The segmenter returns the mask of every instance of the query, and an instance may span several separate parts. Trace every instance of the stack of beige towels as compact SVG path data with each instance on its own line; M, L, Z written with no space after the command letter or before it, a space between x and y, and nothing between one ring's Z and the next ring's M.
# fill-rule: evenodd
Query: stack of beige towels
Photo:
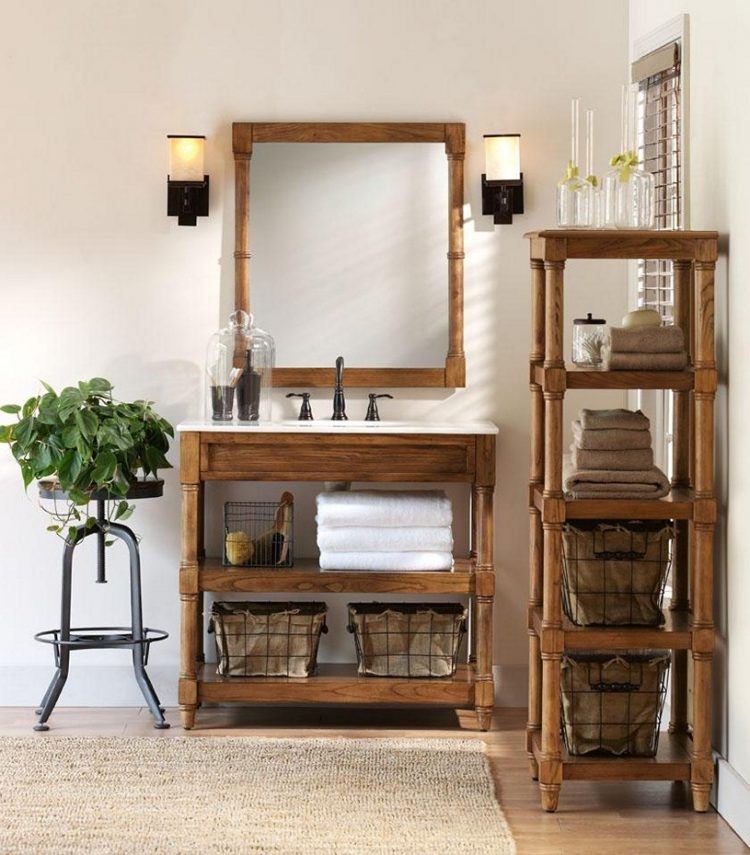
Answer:
M611 327L609 331L609 343L602 348L604 366L606 370L632 370L677 371L686 369L688 360L682 328L676 326L646 325Z
M642 412L623 409L598 410L582 409L577 420L572 423L573 441L570 458L566 462L564 477L564 489L576 499L653 499L665 496L671 489L667 477L654 463L649 419Z

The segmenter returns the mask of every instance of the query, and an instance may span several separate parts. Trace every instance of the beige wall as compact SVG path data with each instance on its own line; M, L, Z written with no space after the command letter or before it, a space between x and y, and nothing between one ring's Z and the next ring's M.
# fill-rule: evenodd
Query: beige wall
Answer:
M717 449L718 483L722 514L718 529L716 617L719 634L715 673L716 683L715 745L746 782L750 782L750 685L747 668L747 652L750 647L750 575L747 571L747 516L750 511L750 447L747 441L750 386L750 355L746 330L750 319L750 296L747 285L750 274L750 209L745 191L750 192L746 147L750 132L750 117L744 104L750 81L750 65L747 60L747 37L750 30L750 5L742 0L719 0L710 4L696 0L630 0L630 30L631 42L679 14L689 13L690 219L692 228L718 229L722 236L722 254L717 273L717 344L721 383L717 403Z
M230 127L232 120L451 120L467 122L466 341L469 387L456 393L399 393L388 415L438 419L493 418L501 427L498 458L496 659L503 678L502 702L522 703L526 664L528 376L529 313L526 230L554 224L554 187L567 159L569 97L577 94L598 111L599 170L617 143L619 90L627 62L626 1L478 0L297 0L291 3L262 0L135 0L126 4L73 0L64 3L0 0L5 47L0 54L2 201L0 208L0 399L14 402L34 392L38 377L58 386L97 374L110 377L122 397L148 397L174 422L199 414L205 342L232 302L233 199ZM24 499L18 472L6 452L0 455L0 532L3 591L0 607L0 703L34 703L50 670L49 652L31 640L32 631L56 625L60 543L48 534L34 501ZM142 537L147 622L170 630L171 639L152 651L153 672L166 700L174 700L178 625L177 577L179 525L176 473L171 472L165 499L139 506L133 522ZM180 228L165 215L166 133L207 133L207 169L211 176L211 215L195 228ZM527 213L512 225L495 228L480 213L483 132L521 132ZM624 306L625 265L570 266L567 318L586 311L616 319ZM84 623L118 622L126 616L125 556L114 552L109 586L93 586L93 555L83 556L76 572L76 619ZM91 653L76 663L62 702L99 703L138 702L130 682L114 685L110 665L128 666L117 654ZM327 643L329 651L349 650L350 640L341 634ZM350 410L364 407L362 396L350 395ZM711 171L716 171L740 169L736 160ZM301 540L311 546L313 534L308 527ZM309 503L301 521L310 523Z

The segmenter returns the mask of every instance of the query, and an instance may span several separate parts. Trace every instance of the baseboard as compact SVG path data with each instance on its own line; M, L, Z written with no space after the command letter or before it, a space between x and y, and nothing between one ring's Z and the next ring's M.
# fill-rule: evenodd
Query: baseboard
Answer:
M726 821L746 845L750 846L750 784L724 759L718 756L716 782L712 796L712 800L718 812Z
M143 706L145 702L135 682L132 665L88 665L76 663L70 670L70 674L59 701L59 706L92 707L128 707ZM35 665L31 666L0 666L0 706L36 707L40 701L55 670L51 666ZM163 705L172 706L177 705L177 666L148 665L148 674Z
M60 706L106 707L143 705L143 698L135 683L131 666L88 665L75 663L59 701ZM52 676L52 666L35 665L31 666L0 666L0 706L34 707L38 704ZM525 665L494 667L496 707L525 707L527 703L527 670ZM149 665L148 673L163 704L169 706L177 705L177 665Z
M493 670L495 690L495 706L504 708L513 707L521 707L526 708L528 704L528 667L524 665L494 665Z

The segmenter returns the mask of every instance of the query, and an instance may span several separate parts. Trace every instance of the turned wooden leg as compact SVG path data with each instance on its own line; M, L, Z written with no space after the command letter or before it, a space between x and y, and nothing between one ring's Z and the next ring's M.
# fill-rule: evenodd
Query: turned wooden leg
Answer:
M495 453L494 436L478 438L477 451L477 482L472 487L472 506L475 517L476 549L476 655L475 678L475 709L479 728L486 731L490 728L494 702L493 659L493 619L495 580L493 558L493 501L495 470Z
M202 656L202 594L199 581L199 557L202 553L203 535L203 486L200 482L199 461L199 435L195 433L186 433L181 436L180 453L181 457L180 468L182 483L182 547L179 579L181 611L180 677L178 685L178 699L180 703L182 724L185 729L191 729L194 725L198 699L198 663Z
M194 726L196 714L196 707L183 705L180 709L181 721L183 729L187 730L191 730Z

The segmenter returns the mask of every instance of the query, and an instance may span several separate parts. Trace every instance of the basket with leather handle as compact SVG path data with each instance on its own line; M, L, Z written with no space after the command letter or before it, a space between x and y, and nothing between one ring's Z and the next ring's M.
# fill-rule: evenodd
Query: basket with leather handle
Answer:
M349 603L349 631L354 635L359 674L365 676L441 678L453 676L456 670L460 646L466 631L467 610L460 603Z
M321 633L327 632L326 621L327 605L319 602L214 602L208 631L215 633L218 658L218 673L223 676L275 676L306 677L314 673L317 663L317 654Z
M564 656L561 665L562 729L567 750L574 755L601 753L650 757L656 754L670 658L669 651L654 650L633 652L581 652Z

